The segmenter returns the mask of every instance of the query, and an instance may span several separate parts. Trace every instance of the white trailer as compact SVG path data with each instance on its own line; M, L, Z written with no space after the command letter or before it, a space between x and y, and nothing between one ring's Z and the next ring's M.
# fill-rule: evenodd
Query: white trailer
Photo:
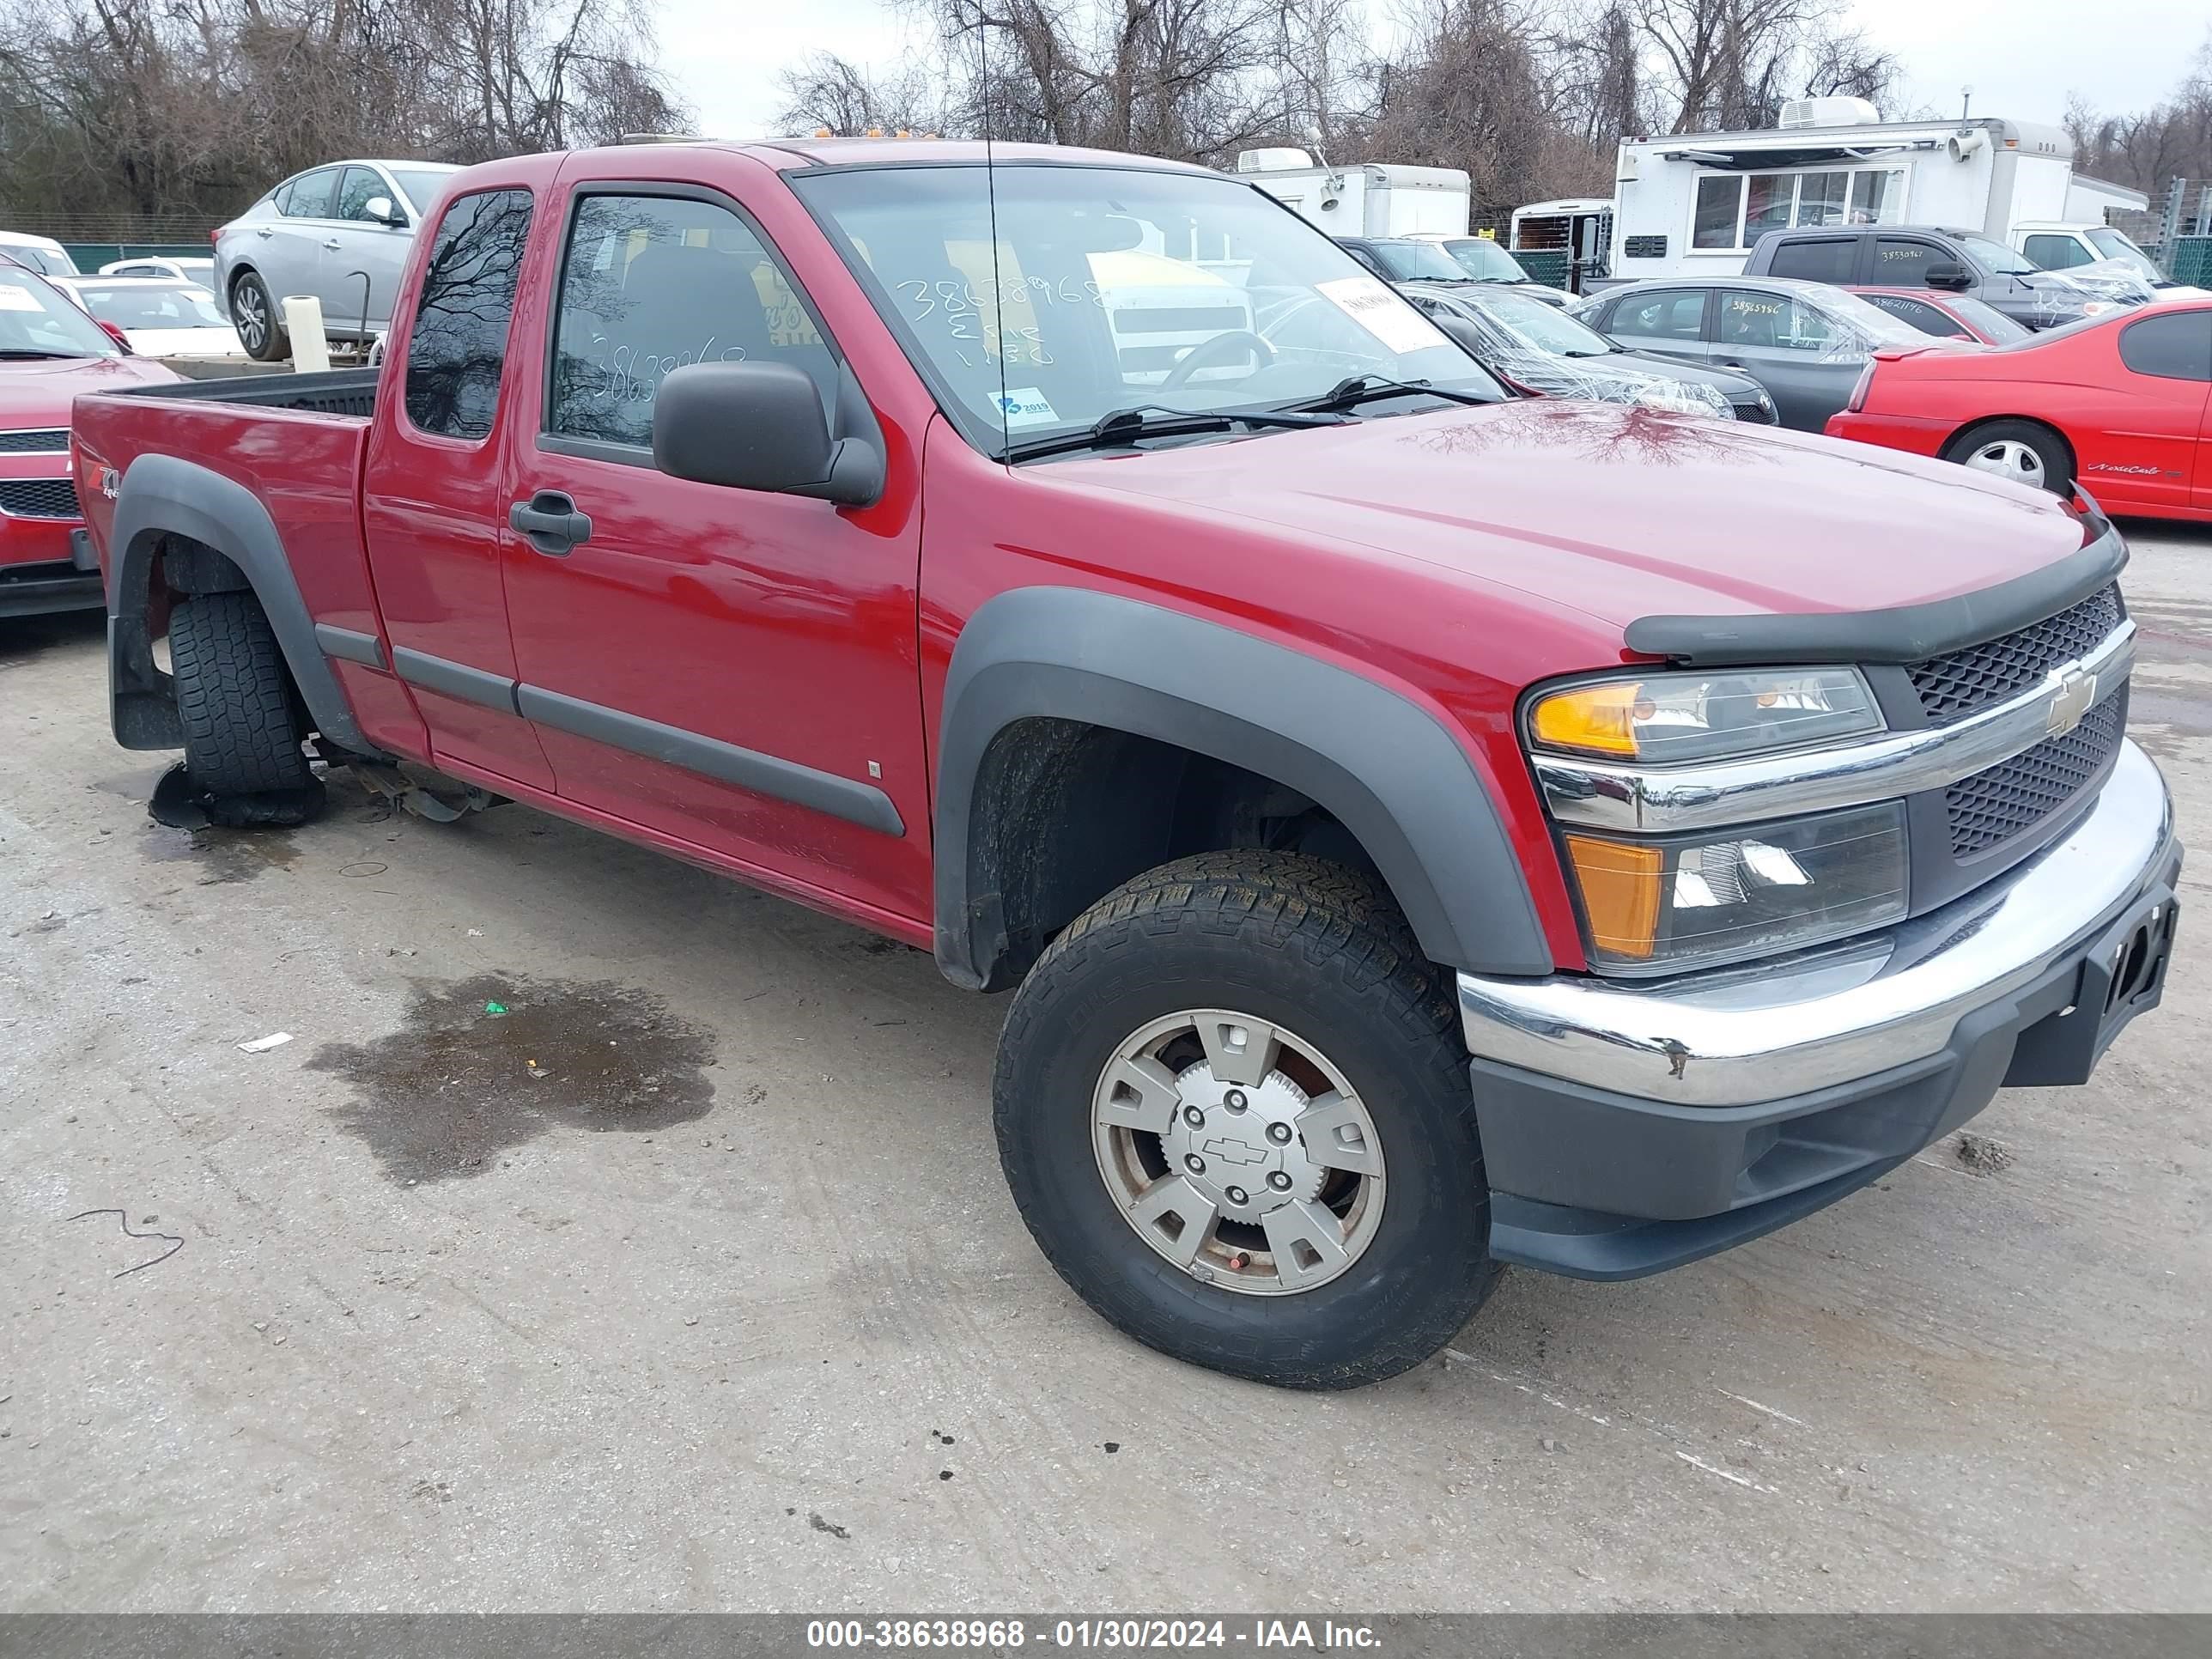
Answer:
M1290 146L1241 152L1234 170L1332 235L1351 237L1463 236L1469 233L1472 181L1466 172L1455 169L1389 164L1316 165L1307 151Z
M1786 106L1780 129L1626 140L1619 146L1611 276L1617 279L1737 273L1759 236L1771 230L1808 225L1910 223L1978 230L2008 244L2018 222L2067 221L2074 195L2071 142L2057 129L1991 118L1931 122L1887 122L1863 99L1823 98Z

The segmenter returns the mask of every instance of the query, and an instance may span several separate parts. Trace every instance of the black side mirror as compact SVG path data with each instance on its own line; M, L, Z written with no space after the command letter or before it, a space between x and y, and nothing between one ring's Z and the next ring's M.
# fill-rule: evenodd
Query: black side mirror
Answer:
M706 483L825 499L842 505L866 506L879 499L884 482L881 451L861 436L833 437L816 384L804 371L787 364L736 362L692 364L672 370L662 379L653 401L653 447L656 467L672 476ZM846 423L845 397L840 396L841 426Z
M1969 267L1957 264L1940 264L1929 266L1923 273L1924 284L1932 289L1962 292L1973 287L1974 275Z
M1474 325L1457 316L1431 313L1430 319L1470 356L1481 362L1491 348L1480 330Z

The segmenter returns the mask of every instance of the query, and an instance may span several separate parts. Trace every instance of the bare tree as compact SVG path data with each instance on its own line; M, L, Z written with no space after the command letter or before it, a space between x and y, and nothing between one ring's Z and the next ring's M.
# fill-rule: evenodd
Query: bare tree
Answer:
M21 0L0 21L0 207L17 219L64 214L225 216L284 173L349 153L470 161L507 154L611 140L627 131L668 130L683 116L653 62L639 0Z

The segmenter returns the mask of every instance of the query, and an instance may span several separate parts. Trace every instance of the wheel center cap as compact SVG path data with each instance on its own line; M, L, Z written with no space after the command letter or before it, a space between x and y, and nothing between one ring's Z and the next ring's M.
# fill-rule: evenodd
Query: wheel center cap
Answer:
M1308 1095L1279 1070L1255 1086L1228 1083L1215 1078L1208 1063L1201 1060L1177 1075L1178 1103L1173 1123L1159 1138L1170 1169L1181 1174L1216 1205L1225 1219L1253 1224L1283 1205L1317 1199L1328 1171L1308 1158L1295 1121L1308 1105Z

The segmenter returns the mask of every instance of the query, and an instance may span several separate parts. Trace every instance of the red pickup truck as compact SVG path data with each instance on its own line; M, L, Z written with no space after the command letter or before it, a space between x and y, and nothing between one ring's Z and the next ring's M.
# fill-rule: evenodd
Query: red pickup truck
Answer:
M2118 1029L2160 995L2180 854L2160 775L2123 736L2134 634L2116 584L2125 550L2099 512L1929 460L1638 410L1509 398L1449 337L1281 205L1237 179L1128 155L923 140L626 147L501 161L455 175L416 246L380 371L98 394L76 406L76 471L107 581L114 733L127 748L183 749L195 787L250 815L316 787L315 764L346 763L434 816L511 798L669 851L927 950L960 986L1013 992L995 1075L997 1146L1019 1208L1054 1267L1109 1321L1171 1354L1274 1383L1336 1388L1391 1375L1437 1352L1481 1304L1508 1261L1599 1279L1647 1274L1753 1238L1862 1188L2015 1085L2081 1083Z

